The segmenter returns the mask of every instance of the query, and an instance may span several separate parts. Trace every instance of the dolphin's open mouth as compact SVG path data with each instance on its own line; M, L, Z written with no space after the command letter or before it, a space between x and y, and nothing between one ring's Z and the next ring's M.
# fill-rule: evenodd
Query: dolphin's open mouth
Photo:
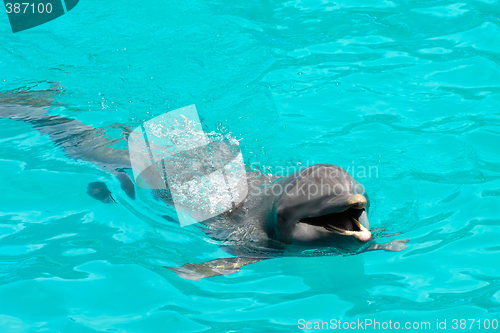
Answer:
M328 231L347 236L353 236L364 242L368 241L371 237L370 231L359 222L361 216L366 210L352 207L344 211L315 217L304 218L298 221L300 222L312 225L324 227Z

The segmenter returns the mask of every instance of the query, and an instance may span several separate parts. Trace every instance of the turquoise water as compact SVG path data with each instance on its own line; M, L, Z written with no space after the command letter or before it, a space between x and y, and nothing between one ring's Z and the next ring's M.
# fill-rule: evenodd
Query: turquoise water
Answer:
M161 266L175 266L228 256L195 227L181 227L158 218L155 209L127 197L114 177L89 163L69 159L57 146L26 123L0 118L0 332L302 332L300 323L336 320L413 323L430 322L435 332L437 322L447 321L446 331L499 331L484 327L485 320L500 320L500 1L312 1L144 1L133 3L82 0L70 13L44 25L14 35L11 31L6 14L0 14L0 91L45 89L59 81L60 93L43 95L54 105L49 112L103 128L119 122L132 127L170 110L195 103L206 130L238 137L245 160L272 172L279 167L331 162L349 169L365 185L371 200L370 224L379 236L410 239L408 250L394 253L378 251L343 257L292 257L267 260L243 267L239 273L193 281L184 280ZM88 182L106 181L119 205L105 205L85 195ZM453 319L476 319L463 329ZM362 168L377 167L370 177L358 173Z

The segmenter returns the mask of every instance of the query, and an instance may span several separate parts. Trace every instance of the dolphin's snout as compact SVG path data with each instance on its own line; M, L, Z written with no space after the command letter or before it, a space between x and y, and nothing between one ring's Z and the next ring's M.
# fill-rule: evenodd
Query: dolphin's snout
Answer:
M364 226L365 222L367 226L368 225L366 217L366 214L363 213L359 218L360 220L353 218L352 219L353 223L356 225L359 230L351 234L360 241L364 243L368 242L371 238L371 233L369 229ZM364 223L360 222L363 221Z
M371 232L367 229L365 228L359 232L355 233L354 236L355 237L360 241L364 243L368 242L371 238Z

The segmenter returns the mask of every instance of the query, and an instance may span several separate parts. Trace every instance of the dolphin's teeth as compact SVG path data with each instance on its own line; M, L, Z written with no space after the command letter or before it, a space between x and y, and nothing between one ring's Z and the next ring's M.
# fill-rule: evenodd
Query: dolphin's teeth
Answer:
M367 242L371 237L371 232L359 222L356 218L352 217L351 216L352 221L358 226L360 230L356 232L353 233L353 235L361 241L363 242Z
M355 218L351 216L351 220L359 227L360 226L360 222Z
M330 224L327 224L327 226L337 231L343 232L346 231Z
M351 216L352 221L359 227L360 231L368 230L357 220L357 219Z
M343 234L347 234L347 235L353 232L351 231L350 231L343 229L337 227L330 224L327 224L327 226L338 232Z
M364 232L368 230L356 219L357 218L351 217L352 222L361 230L357 231L353 231L342 229L327 223L326 226L327 226L335 231L345 235L349 235L353 236L362 234Z

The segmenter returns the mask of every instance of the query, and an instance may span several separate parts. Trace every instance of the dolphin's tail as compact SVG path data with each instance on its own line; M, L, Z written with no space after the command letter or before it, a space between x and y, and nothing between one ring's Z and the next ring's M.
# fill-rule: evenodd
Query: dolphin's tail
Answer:
M48 114L49 110L55 106L52 102L44 98L37 97L41 92L25 92L21 93L11 92L0 94L0 119L5 118L22 121L30 124L43 135L47 135L54 142L71 158L90 162L96 164L102 169L110 172L118 178L124 191L134 200L135 192L131 178L122 170L131 168L128 150L115 148L112 146L122 141L118 139L106 140L106 130L101 128L94 128L77 120ZM109 191L103 183L98 188L89 186L89 195L104 202L109 202L106 195ZM50 89L42 93L55 94Z
M242 266L254 263L263 260L262 258L221 258L199 264L193 264L189 263L179 267L164 267L176 273L182 278L192 280L198 280L202 278L215 276L232 274L239 271Z

